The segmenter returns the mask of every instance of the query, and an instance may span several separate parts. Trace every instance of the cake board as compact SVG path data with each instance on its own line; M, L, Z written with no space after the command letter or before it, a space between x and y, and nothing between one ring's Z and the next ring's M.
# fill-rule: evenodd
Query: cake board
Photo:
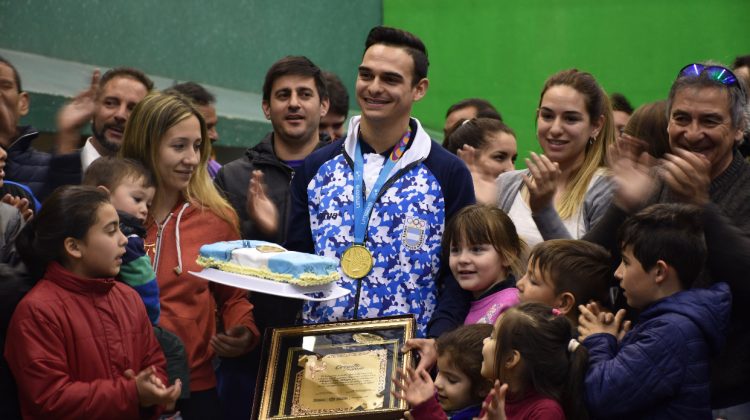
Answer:
M252 276L227 272L212 268L207 268L199 272L195 272L191 271L190 273L200 278L210 281L234 287L256 292L278 296L293 298L311 301L324 301L336 299L350 294L350 291L339 286L332 282L324 285L308 286L298 286L287 283L283 283Z

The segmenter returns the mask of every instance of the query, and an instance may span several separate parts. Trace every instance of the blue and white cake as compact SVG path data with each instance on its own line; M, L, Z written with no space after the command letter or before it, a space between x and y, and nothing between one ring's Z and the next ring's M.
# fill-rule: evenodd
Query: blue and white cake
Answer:
M214 268L224 271L257 277L270 280L302 286L311 286L325 284L338 280L340 276L338 270L339 261L334 258L324 257L312 254L289 251L277 244L263 241L245 240L219 242L202 246L197 263L206 268Z

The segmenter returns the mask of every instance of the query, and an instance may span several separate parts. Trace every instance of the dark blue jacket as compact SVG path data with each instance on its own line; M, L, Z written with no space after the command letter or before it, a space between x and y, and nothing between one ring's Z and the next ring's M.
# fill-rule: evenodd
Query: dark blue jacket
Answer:
M723 345L729 322L731 303L731 294L727 283L718 283L707 289L695 288L680 292L655 302L642 312L633 330L627 333L620 344L611 334L593 334L582 343L589 349L590 365L585 381L587 406L593 418L666 419L711 419L710 398L710 357L719 353Z
M30 188L35 196L42 202L57 186L69 184L80 185L82 173L80 157L80 153L76 152L64 155L56 155L36 150L30 144L38 137L39 132L31 126L18 127L19 137L13 141L7 149L8 155L5 170L5 179L26 185Z

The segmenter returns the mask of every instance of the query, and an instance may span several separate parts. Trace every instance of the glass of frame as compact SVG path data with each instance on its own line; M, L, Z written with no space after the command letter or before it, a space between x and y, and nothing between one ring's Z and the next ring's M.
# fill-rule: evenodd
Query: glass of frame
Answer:
M413 365L411 352L401 353L400 349L406 341L414 336L415 326L413 315L278 328L266 333L253 413L253 419L318 419L322 418L391 419L401 418L407 409L406 403L393 397L391 393L393 386L391 378L395 371Z

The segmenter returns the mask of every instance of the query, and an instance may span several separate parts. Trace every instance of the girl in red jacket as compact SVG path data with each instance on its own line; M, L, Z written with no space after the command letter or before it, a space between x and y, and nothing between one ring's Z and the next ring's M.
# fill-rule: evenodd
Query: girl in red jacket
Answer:
M200 279L189 272L203 270L196 262L202 244L239 239L238 219L232 207L218 192L208 174L206 162L210 155L210 145L203 116L188 99L180 95L155 92L145 97L133 110L127 123L120 152L121 157L139 160L153 173L156 181L156 194L147 221L146 251L152 258L160 291L161 312L160 325L179 336L184 342L190 368L190 398L178 401L178 408L185 418L215 418L220 409L212 360L217 356L234 357L247 353L258 341L259 334L254 322L251 305L245 291ZM223 329L217 332L217 313Z
M92 187L74 186L57 189L44 204L39 214L24 228L16 242L18 251L27 267L44 271L41 279L17 306L8 329L5 350L7 362L17 382L23 418L119 418L126 419L157 416L160 405L173 406L182 389L179 380L173 386L166 387L165 360L151 328L147 314L137 292L114 279L119 271L127 240L119 229L119 219L107 193Z

